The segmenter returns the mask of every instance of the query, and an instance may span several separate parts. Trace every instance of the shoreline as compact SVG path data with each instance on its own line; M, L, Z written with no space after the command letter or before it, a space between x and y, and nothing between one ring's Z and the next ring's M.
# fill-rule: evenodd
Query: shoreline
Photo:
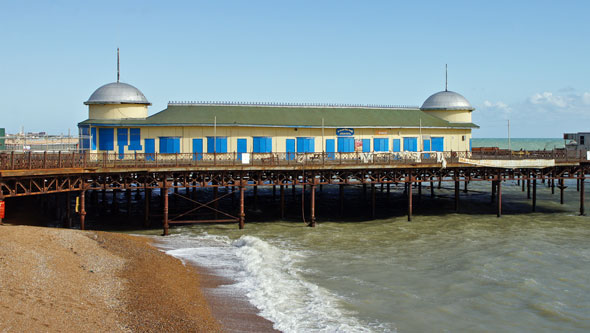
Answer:
M153 238L115 233L6 224L0 226L0 332L35 331L111 331L115 332L198 331L216 332L225 331L273 331L271 322L257 315L257 310L249 302L213 292L219 286L230 283L203 267L188 265L156 248Z

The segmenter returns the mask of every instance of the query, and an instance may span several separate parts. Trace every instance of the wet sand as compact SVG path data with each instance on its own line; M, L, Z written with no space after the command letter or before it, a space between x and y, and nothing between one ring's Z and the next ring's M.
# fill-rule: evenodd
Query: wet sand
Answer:
M185 265L179 260L165 254L151 245L148 238L112 233L11 225L1 225L0 230L0 332L34 331L39 332L70 332L93 331L127 332L272 331L272 324L256 315L256 310L244 300L240 302L207 291L225 282L201 269Z

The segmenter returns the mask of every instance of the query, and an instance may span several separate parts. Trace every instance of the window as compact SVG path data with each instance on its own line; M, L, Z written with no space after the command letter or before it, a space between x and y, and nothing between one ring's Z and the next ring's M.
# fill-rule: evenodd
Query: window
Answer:
M465 141L465 135L462 136L462 141Z
M160 145L159 148L159 152L162 153L180 153L180 137L160 137L159 140Z
M343 153L354 152L355 150L355 145L354 138L352 137L338 137L338 152Z
M403 149L405 151L409 151L416 152L417 150L417 138L413 137L404 137L403 140L404 140L403 143L404 144Z
M130 138L129 143L128 150L142 150L141 139L141 135L140 128L130 128L129 131L129 136Z
M99 142L99 150L107 151L111 151L114 150L114 129L112 128L99 128L98 130Z
M227 137L207 137L207 152L210 153L227 153Z
M84 127L79 127L80 141L80 147L82 150L86 150L90 148L90 128L87 126L82 126Z
M374 151L377 152L385 152L389 151L388 140L389 139L383 138L375 138L374 141Z
M585 137L584 136L580 136L580 144L583 145L585 144Z
M253 137L253 153L268 153L272 152L272 138L268 137Z
M315 152L315 142L313 137L298 137L297 140L297 153L310 153Z

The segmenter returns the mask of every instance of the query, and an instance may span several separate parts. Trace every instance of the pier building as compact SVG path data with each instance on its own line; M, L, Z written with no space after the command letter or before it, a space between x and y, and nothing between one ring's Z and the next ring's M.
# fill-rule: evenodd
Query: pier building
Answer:
M148 117L149 102L140 90L130 85L118 81L99 87L84 104L88 105L88 119L79 123L82 149L92 152L110 152L122 159L131 153L147 154L146 159L157 153L193 153L195 159L201 159L203 153L230 154L241 160L243 154L285 153L279 158L294 159L298 153L371 153L449 151L469 151L471 147L471 130L479 127L472 122L471 114L474 109L463 95L446 90L434 94L427 98L421 107L383 105L284 104L264 103L208 102L169 102L167 108Z

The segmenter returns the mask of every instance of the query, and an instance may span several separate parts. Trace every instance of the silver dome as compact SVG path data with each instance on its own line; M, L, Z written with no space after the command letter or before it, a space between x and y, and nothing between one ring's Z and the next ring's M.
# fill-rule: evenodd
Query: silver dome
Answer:
M434 94L427 98L423 104L420 110L467 110L472 111L474 109L464 96L452 91L442 91Z
M139 104L152 105L146 98L140 90L131 85L120 82L113 82L102 86L95 90L88 100L89 101L84 102L85 105L96 104Z

